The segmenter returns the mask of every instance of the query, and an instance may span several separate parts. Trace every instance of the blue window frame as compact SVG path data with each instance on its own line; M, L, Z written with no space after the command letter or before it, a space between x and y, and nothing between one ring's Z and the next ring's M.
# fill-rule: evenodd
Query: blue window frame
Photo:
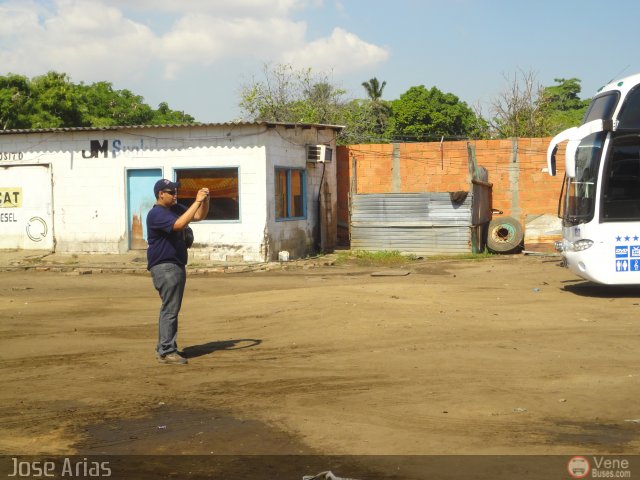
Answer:
M276 220L284 220L306 218L306 173L304 169L282 168L276 168L275 194L276 206Z

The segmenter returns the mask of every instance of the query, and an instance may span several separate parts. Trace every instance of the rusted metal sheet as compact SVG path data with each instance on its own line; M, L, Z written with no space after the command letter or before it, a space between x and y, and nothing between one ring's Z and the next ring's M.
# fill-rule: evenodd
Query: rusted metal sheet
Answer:
M423 255L461 253L471 252L472 194L468 194L460 203L455 202L449 193L387 193L385 194L359 194L353 196L351 219L351 248L365 251L398 250L402 252Z
M474 226L482 225L491 221L492 215L492 190L493 184L488 181L488 173L484 167L479 167L477 171L478 178L472 180L473 197L472 222Z
M488 181L488 173L485 167L480 166L474 169L474 177L471 182L473 194L472 215L472 249L473 253L480 253L485 251L488 228L490 222L492 218L492 192L493 184Z

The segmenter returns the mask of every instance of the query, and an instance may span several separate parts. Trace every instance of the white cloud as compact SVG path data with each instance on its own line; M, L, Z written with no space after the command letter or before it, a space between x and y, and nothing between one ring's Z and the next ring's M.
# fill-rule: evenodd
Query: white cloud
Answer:
M98 80L108 78L121 78L147 64L151 59L146 58L145 52L155 40L153 33L146 27L125 18L119 10L96 1L88 0L81 2L62 0L56 4L57 10L53 13L49 12L43 20L38 19L38 14L26 15L18 10L13 10L14 18L19 15L22 21L19 34L14 32L8 35L6 30L1 33L2 40L10 42L13 48L0 48L0 61L6 70L28 75L42 74L50 70L62 71L71 75L74 80ZM3 18L5 12L0 12Z
M68 73L74 81L125 81L132 78L143 78L155 67L163 68L167 79L178 79L183 69L217 64L223 69L225 60L252 59L258 63L281 61L299 66L342 73L370 67L386 60L389 56L388 50L367 42L340 28L335 28L330 36L309 42L307 38L307 23L294 19L293 13L301 9L322 6L322 0L180 0L56 0L47 7L33 0L0 2L0 17L3 27L0 31L0 63L5 71L32 76L55 70ZM153 32L157 11L165 10L163 21L172 20L162 31ZM144 24L133 19L133 9L142 11L146 17Z
M323 71L331 70L338 75L365 69L386 61L390 55L389 50L364 41L354 34L339 28L335 28L330 37L320 39L296 49L285 52L282 56L283 61L302 67L310 66Z
M43 11L37 5L31 2L6 2L0 5L0 18L2 21L2 29L0 29L0 39L4 41L10 40L15 36L23 35L31 29L38 26L38 15Z
M322 6L323 0L182 0L178 1L174 0L109 0L109 3L126 8L145 11L150 10L157 10L178 13L202 13L215 15L219 17L225 17L252 16L258 18L266 16L289 16L293 11L314 6Z
M192 63L205 65L226 57L245 56L261 59L268 57L291 42L296 43L303 43L306 30L304 23L275 18L258 19L254 18L246 18L227 20L207 15L186 15L159 41L158 56L174 68L178 65Z

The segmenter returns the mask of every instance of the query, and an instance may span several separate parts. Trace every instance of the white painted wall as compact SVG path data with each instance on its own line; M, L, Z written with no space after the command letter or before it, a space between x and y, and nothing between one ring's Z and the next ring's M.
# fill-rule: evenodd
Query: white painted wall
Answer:
M0 190L3 186L3 172L17 165L50 165L53 187L53 227L56 251L118 253L127 251L126 168L161 168L165 178L174 179L174 168L225 167L239 167L240 185L240 221L205 221L192 224L197 242L205 247L191 251L191 259L226 260L230 255L245 261L271 260L295 232L302 229L310 233L316 220L315 200L319 183L319 166L307 165L307 202L309 215L305 221L275 222L274 185L275 165L306 167L305 144L330 143L335 148L335 133L332 129L268 127L264 124L221 124L212 126L123 128L116 130L102 130L9 134L0 134ZM108 153L106 159L101 152L96 158L88 158L91 140L108 141ZM335 192L335 160L327 166L327 175ZM24 185L29 185L30 178L19 178ZM4 245L0 242L0 248L13 248Z
M267 149L267 156L269 160L267 171L268 230L275 253L275 258L271 252L272 259L277 258L278 251L283 250L290 252L292 258L299 258L315 248L314 227L318 221L318 196L323 169L325 169L324 178L329 189L332 194L333 203L332 208L337 219L337 191L335 133L330 129L319 130L314 128L303 129L299 128L294 129L278 127L278 137L280 141L269 142ZM275 214L275 171L277 167L305 168L307 173L307 218L299 220L276 221ZM333 161L322 164L306 163L306 146L328 144L333 150ZM305 231L306 240L300 238L300 231ZM332 234L337 237L337 230Z

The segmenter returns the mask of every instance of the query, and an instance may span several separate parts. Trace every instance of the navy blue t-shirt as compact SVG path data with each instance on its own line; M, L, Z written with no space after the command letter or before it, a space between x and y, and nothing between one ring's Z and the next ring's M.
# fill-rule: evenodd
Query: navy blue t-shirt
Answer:
M149 212L146 219L147 229L147 237L148 247L147 251L148 269L150 269L154 266L163 263L171 263L186 267L188 257L187 250L182 230L174 231L173 226L178 218L187 210L183 205L177 204L169 208L164 207L156 204Z

